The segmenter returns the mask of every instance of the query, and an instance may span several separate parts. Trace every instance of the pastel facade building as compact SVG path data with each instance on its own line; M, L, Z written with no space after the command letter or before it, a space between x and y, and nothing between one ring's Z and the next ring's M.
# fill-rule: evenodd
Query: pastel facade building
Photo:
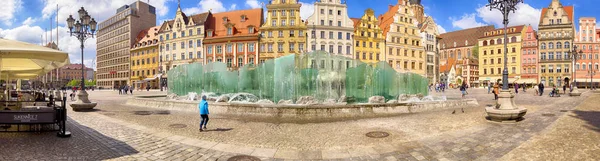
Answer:
M347 5L341 0L328 0L326 1L316 1L314 4L314 12L306 21L309 36L308 41L308 47L307 51L316 51L321 50L332 54L353 58L354 49L353 45L354 23L348 16Z

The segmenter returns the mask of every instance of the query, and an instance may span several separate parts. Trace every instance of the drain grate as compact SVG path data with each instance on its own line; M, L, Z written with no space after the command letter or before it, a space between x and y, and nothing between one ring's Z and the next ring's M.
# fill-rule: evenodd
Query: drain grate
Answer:
M134 114L137 115L150 115L153 113L150 111L134 111Z
M229 161L260 161L260 159L256 157L252 156L244 155L236 155L238 156L234 156L226 160Z
M169 126L169 127L174 128L184 128L188 126L184 124L172 124L170 125Z
M374 132L370 132L366 134L367 137L374 138L384 138L389 136L390 134L386 132L378 131L372 131Z
M116 114L114 113L106 112L101 114L103 114L104 115L109 116L113 116Z
M545 113L541 115L543 116L550 117L555 116L555 114L549 113Z
M166 110L162 110L158 111L154 111L154 114L161 115L169 115L170 113L170 111Z
M570 110L560 110L560 112L568 112Z

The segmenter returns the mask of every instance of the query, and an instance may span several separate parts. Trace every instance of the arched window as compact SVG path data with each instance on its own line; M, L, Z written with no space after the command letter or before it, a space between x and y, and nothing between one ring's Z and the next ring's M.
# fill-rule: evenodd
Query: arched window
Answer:
M487 64L487 59L484 59L484 64Z
M471 57L471 50L469 49L467 49L467 57Z
M490 59L490 64L494 64L494 60L492 59Z
M483 46L487 46L488 42L487 44L487 40L484 40L483 42Z
M564 42L564 48L569 49L570 49L570 43L568 42Z
M461 50L458 50L458 56L457 54L458 58L458 59L462 59L462 55Z
M541 43L541 49L546 49L546 44L545 43Z
M497 61L498 64L501 64L501 58L498 58Z
M454 53L454 51L450 51L450 58L455 58Z
M494 40L490 40L490 45L494 45L495 43L495 41Z
M514 35L511 39L511 43L513 43L517 42L517 39Z
M559 49L563 48L562 47L562 44L559 42L556 43L556 48Z
M599 65L597 63L594 65L596 70L600 69L599 68Z
M590 62L588 65L588 69L592 70L592 64Z
M497 40L497 44L502 44L503 43L501 38L498 38Z
M586 70L586 65L584 64L582 64L582 70Z
M554 47L554 45L551 41L549 44L548 42L548 47L549 49L553 49Z
M578 62L575 66L575 70L579 70L580 68L580 64Z
M586 45L582 45L582 49L585 50L586 50Z

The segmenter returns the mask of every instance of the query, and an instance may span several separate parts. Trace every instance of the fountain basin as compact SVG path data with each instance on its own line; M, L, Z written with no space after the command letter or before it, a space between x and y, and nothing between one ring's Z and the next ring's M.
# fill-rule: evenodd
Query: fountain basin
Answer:
M209 102L209 107L211 114L224 115L224 116L265 117L283 119L301 119L299 120L326 118L326 119L339 118L365 118L383 116L390 116L404 114L453 109L475 107L479 105L476 99L464 99L462 100L432 101L426 102L400 103L383 103L371 104L367 103L355 104L315 104L311 105L291 104L265 104L243 103ZM170 100L144 96L142 97L133 97L129 99L126 104L128 105L153 108L164 110L171 110L193 112L198 112L198 101Z

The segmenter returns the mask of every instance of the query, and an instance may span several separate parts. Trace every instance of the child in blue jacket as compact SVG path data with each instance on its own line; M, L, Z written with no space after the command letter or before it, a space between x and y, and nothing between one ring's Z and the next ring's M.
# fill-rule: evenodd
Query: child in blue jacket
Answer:
M208 116L209 112L208 107L208 102L206 100L206 96L202 96L202 100L200 102L198 106L200 115L201 117L200 125L200 129L198 130L202 131L207 129L206 126L209 119Z

